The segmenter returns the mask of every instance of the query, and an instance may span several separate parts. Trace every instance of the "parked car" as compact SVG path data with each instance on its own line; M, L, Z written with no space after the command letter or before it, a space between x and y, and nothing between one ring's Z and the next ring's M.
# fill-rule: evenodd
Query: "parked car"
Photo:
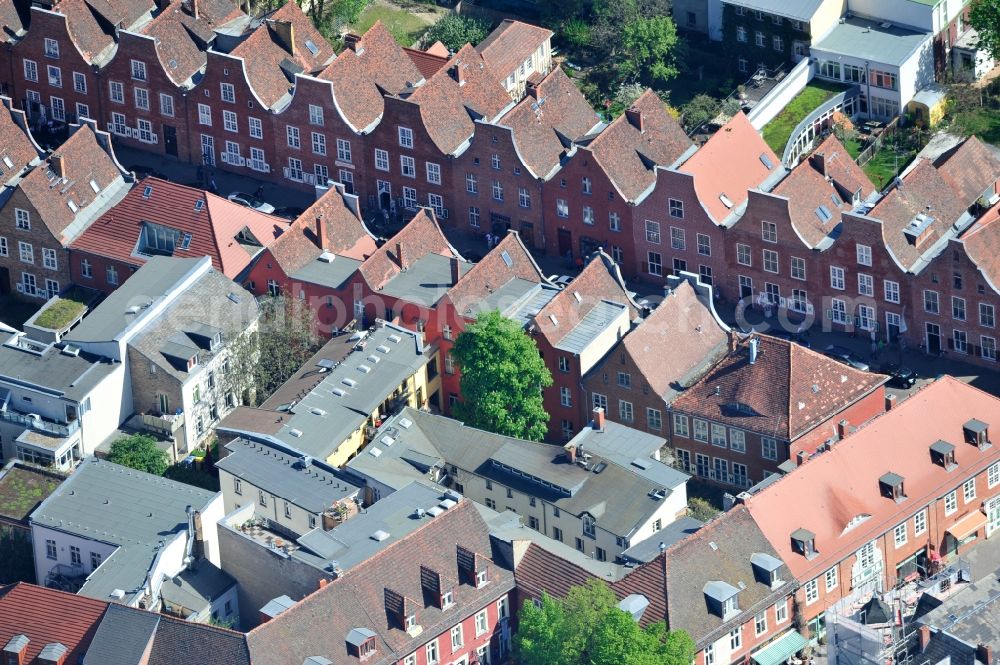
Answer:
M306 211L302 208L293 206L283 206L285 207L280 207L274 210L273 214L276 216L293 221L303 214Z
M558 275L554 274L549 276L549 281L550 281L561 288L566 288L572 280L572 276L562 275Z
M230 201L256 210L268 214L272 214L276 212L274 206L263 201L250 194L242 192L233 192L227 197Z
M837 345L828 345L824 351L824 355L861 371L870 371L870 366L859 358L856 354L844 347Z
M887 362L879 368L880 373L891 376L886 385L902 389L909 389L915 385L917 378L916 373L908 367L900 366L896 363L892 362Z

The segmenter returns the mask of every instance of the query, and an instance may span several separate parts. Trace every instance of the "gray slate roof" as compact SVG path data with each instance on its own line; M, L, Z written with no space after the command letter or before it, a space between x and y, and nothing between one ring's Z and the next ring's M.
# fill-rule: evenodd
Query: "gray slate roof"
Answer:
M936 630L924 655L931 658L930 662L935 663L949 655L953 665L971 665L975 659L975 644L991 645L996 658L1000 651L1000 581L995 573L968 586L944 600L941 604L918 619L919 623Z
M129 601L143 584L149 567L159 548L186 533L187 527L186 507L190 505L196 510L203 510L218 495L212 492L94 458L88 458L82 462L73 474L31 514L31 523L119 546L89 577L79 593L96 599L107 600L115 588L126 591L125 603Z
M626 559L644 563L652 561L660 554L661 546L669 548L703 527L704 523L690 516L684 516L665 526L653 536L642 541L624 551L621 556Z
M394 276L384 286L380 293L398 298L407 302L431 306L443 297L452 286L451 258L437 254L431 253L420 258ZM460 276L469 271L473 264L463 261L459 261Z
M162 257L151 257L141 268L114 291L95 309L89 313L77 327L63 338L68 341L93 342L111 341L123 332L136 319L136 314L127 312L131 306L145 307L168 293L190 272L196 269L200 263L208 261L207 257L196 259L185 259Z
M432 463L437 460L500 483L517 491L541 498L574 515L587 512L596 518L602 527L614 533L628 535L655 512L660 503L649 496L651 491L664 489L668 491L687 480L686 475L668 468L665 472L677 485L651 481L639 473L639 469L605 460L606 465L599 474L567 462L561 447L506 437L470 427L459 421L407 408L384 424L375 438L361 453L347 464L347 469L397 489L426 474L426 467L414 461L417 455ZM570 496L530 478L538 479L571 491ZM393 439L392 446L383 444L382 438L390 433ZM592 470L602 459L595 455L590 461ZM651 465L666 466L650 459ZM520 475L506 469L519 469Z
M143 655L152 641L161 617L151 612L141 612L113 603L108 608L99 624L93 640L83 660L83 665L134 665L141 662Z
M924 45L930 46L931 33L918 31L893 25L887 28L881 26L881 22L876 19L852 17L837 25L825 36L810 48L821 60L824 53L844 55L877 63L900 66L918 49Z
M603 300L594 307L556 344L555 348L570 353L579 354L584 352L592 342L608 328L613 321L624 314L628 317L628 306L622 303L618 303L607 300Z
M230 575L207 560L199 560L193 569L187 568L172 578L165 580L161 588L161 596L163 600L197 613L208 609L213 602L237 583Z
M67 399L78 401L84 397L120 366L105 358L82 352L76 356L63 354L59 348L48 346L40 355L26 350L22 347L5 344L0 347L0 383L6 379L35 386L39 386L62 393Z
M216 467L244 480L309 512L318 514L329 508L336 502L356 495L361 490L358 486L350 483L339 471L323 463L313 460L305 461L303 457L284 447L239 438L226 445L229 454L216 463Z
M305 282L337 289L344 285L357 271L363 261L337 255L332 261L328 262L315 259L288 276L293 280L301 280Z

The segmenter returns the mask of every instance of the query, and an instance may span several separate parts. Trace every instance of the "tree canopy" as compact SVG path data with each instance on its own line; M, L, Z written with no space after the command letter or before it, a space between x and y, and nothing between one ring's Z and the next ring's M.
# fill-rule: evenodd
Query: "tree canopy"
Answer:
M426 38L430 43L441 41L449 50L456 51L468 43L475 45L486 38L489 33L489 27L487 23L480 19L468 16L455 14L448 14L429 29Z
M141 433L128 436L122 437L113 442L107 457L108 461L142 471L156 475L163 475L167 469L169 462L168 454L157 447L155 438Z
M678 44L678 36L672 19L668 16L656 16L648 18L638 18L624 25L622 31L622 52L620 69L625 76L663 83L677 76L678 71L675 62L675 51Z
M505 435L539 441L547 430L548 415L543 406L542 389L552 385L552 378L534 343L515 322L505 318L497 311L482 313L458 336L452 352L462 370L460 386L463 400L457 405L457 415L472 426Z
M695 644L685 631L668 631L661 621L643 629L628 613L618 609L616 597L607 585L596 579L571 589L564 600L556 600L544 593L540 604L526 603L519 613L519 629L514 641L518 661L524 665L690 665L695 656Z
M1000 60L1000 0L975 0L970 8L969 23L978 32L978 47L987 51L994 60Z

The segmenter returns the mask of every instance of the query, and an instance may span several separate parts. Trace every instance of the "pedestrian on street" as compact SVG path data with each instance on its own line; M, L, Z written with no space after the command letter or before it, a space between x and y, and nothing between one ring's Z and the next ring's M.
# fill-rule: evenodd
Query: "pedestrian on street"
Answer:
M487 250L492 249L493 243L493 237L492 233L488 232L485 238L487 246Z
M218 188L215 180L213 176L210 180L209 187L209 191L212 193L216 193L218 192Z
M263 199L264 191L264 186L260 185L257 189L255 193L255 198L259 199Z

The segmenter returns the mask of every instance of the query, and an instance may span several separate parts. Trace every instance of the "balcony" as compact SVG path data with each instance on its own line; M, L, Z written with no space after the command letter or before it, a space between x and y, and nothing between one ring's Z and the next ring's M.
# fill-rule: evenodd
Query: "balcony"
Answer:
M65 424L49 421L36 414L23 414L8 410L2 410L0 413L0 420L24 426L24 427L39 431L59 437L65 438L78 431L80 426L78 420Z
M184 414L164 414L160 415L150 414L142 414L141 419L144 428L150 430L160 433L171 439L177 431L184 425Z

